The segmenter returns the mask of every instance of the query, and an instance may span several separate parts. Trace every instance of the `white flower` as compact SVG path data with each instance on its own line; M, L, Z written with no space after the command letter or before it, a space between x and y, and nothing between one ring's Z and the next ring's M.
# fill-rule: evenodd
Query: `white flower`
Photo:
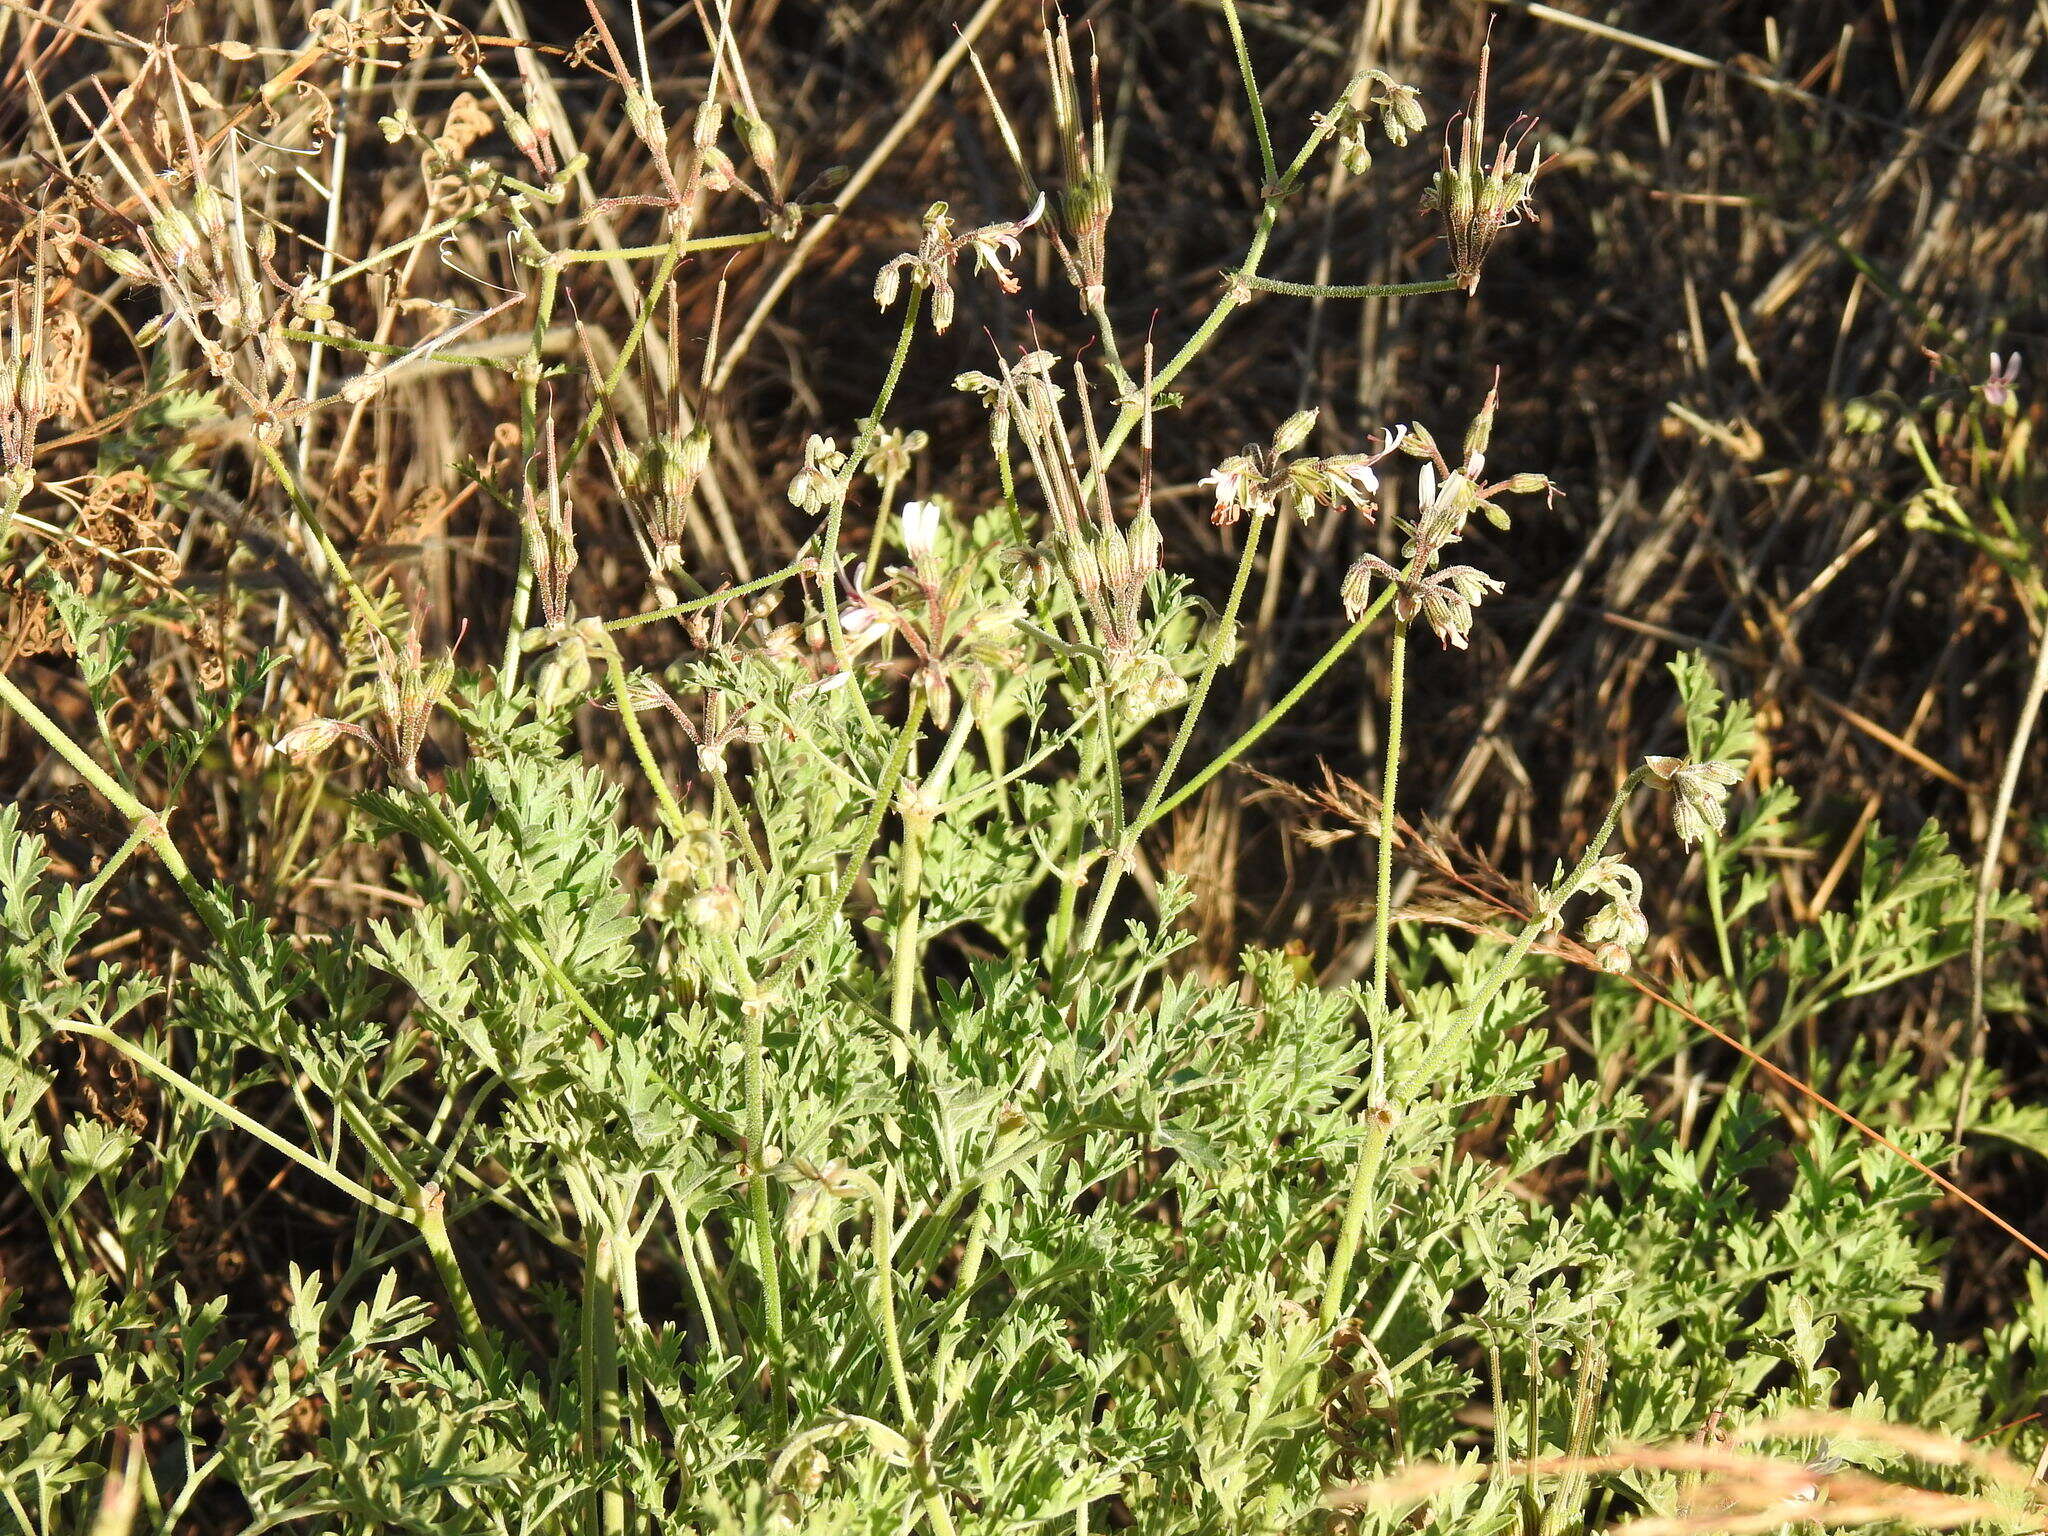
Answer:
M853 681L853 674L849 672L834 672L812 682L798 687L792 694L793 699L809 699L821 697L845 687Z
M1215 501L1212 522L1221 525L1235 522L1245 511L1260 516L1271 511L1271 498L1265 493L1257 473L1258 467L1249 455L1239 454L1226 459L1197 484L1214 489Z
M1379 479L1368 460L1358 457L1334 457L1323 461L1323 467L1354 506L1363 506L1375 497L1379 488Z
M913 500L905 503L900 513L902 543L913 562L921 564L927 560L934 547L940 519L940 507L936 501Z

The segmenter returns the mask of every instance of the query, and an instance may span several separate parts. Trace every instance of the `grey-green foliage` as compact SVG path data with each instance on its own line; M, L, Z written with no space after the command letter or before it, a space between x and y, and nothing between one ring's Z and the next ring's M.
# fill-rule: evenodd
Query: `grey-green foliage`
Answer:
M541 732L487 702L471 717L477 756L439 795L369 792L355 802L365 836L412 835L426 852L396 873L421 902L353 937L288 944L230 908L222 949L174 991L69 963L90 923L10 809L0 812L7 1010L5 1155L44 1220L71 1302L54 1327L10 1322L0 1418L8 1500L38 1529L84 1529L116 1431L150 1420L176 1425L150 1476L150 1519L231 1488L258 1521L303 1530L585 1530L592 1489L625 1490L629 1518L714 1529L898 1530L932 1477L960 1530L1044 1529L1113 1494L1151 1531L1278 1531L1308 1520L1327 1484L1421 1455L1460 1455L1462 1411L1499 1394L1502 1455L1568 1443L1578 1362L1598 1351L1604 1380L1591 1440L1666 1438L1723 1414L1842 1403L1962 1430L2018 1415L2048 1383L2032 1346L2048 1297L2031 1287L2014 1324L1967 1350L1934 1346L1914 1324L1940 1256L1912 1218L1933 1192L1898 1159L1817 1116L1796 1136L1756 1099L1733 1099L1710 1157L1592 1078L1533 1092L1559 1064L1534 971L1500 991L1439 1079L1393 1103L1385 1189L1336 1344L1315 1322L1338 1175L1358 1155L1363 996L1316 989L1287 957L1255 952L1222 984L1174 973L1179 895L1086 963L1112 984L1075 987L1037 952L1020 904L1039 879L993 794L927 851L946 919L1026 938L932 981L908 1040L891 1033L887 973L844 917L773 1000L765 1036L785 1338L771 1355L743 1201L741 1014L726 944L763 966L810 923L829 861L794 859L784 881L749 875L732 826L704 848L749 915L729 932L651 916L626 882L666 847L620 830L617 790ZM431 1326L451 1302L405 1221L362 1211L333 1274L293 1273L289 1338L255 1391L230 1387L220 1299L192 1297L173 1277L163 1217L213 1118L188 1096L165 1091L146 1133L45 1114L37 1049L72 1021L123 1026L207 1093L295 1125L310 1158L397 1194L439 1187L472 1284L492 1301L474 1341ZM1842 920L1746 961L1833 996L1950 953L1963 872L1927 842L1873 848L1859 901ZM779 702L796 728L760 743L749 796L766 844L846 837L860 806L811 767L814 742L862 773L853 709L831 695ZM1405 948L1384 1044L1394 1084L1450 1033L1492 950L1433 936ZM617 1428L597 1446L584 1271L593 1233L634 1255L615 1286ZM928 1450L906 1441L886 1362L869 1201L838 1169L885 1189L901 1346ZM464 1241L512 1220L558 1257L563 1289L522 1293ZM1508 1528L1521 1517L1511 1488L1490 1484L1446 1503L1447 1529ZM1652 1478L1608 1490L1654 1506L1671 1493ZM1630 1006L1631 992L1608 981L1594 1014ZM1937 1136L1898 1131L1907 1147L1938 1157ZM886 858L872 900L890 906Z

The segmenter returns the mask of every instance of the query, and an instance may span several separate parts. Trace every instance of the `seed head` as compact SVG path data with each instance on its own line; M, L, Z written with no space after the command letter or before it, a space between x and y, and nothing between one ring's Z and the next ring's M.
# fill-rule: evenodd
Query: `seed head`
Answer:
M1423 206L1439 213L1458 281L1469 294L1476 291L1485 262L1500 232L1534 213L1530 194L1541 167L1540 144L1532 146L1525 170L1518 163L1520 150L1535 128L1534 119L1516 118L1488 164L1484 157L1486 93L1490 53L1483 50L1479 80L1472 108L1461 125L1455 160L1447 131L1442 163L1425 194Z

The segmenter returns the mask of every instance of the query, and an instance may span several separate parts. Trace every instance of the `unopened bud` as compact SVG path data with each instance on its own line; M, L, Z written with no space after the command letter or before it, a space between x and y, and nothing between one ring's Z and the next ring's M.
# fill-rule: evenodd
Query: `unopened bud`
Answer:
M150 276L148 266L139 256L125 249L108 247L102 249L101 256L105 265L117 275L130 281L146 281Z
M1489 391L1479 413L1473 420L1464 440L1464 456L1468 461L1475 455L1483 456L1488 448L1498 402L1498 383Z
M1291 452L1302 444L1313 429L1319 416L1319 409L1311 408L1293 413L1275 433L1272 442L1273 451L1276 456Z

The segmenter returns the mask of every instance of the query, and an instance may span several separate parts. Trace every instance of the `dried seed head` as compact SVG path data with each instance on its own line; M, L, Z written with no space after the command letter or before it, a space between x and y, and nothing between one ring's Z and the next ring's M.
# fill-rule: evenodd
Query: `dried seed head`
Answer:
M1448 131L1441 165L1424 196L1424 207L1439 213L1458 280L1468 293L1476 291L1485 262L1500 232L1534 213L1530 194L1541 167L1540 145L1532 146L1526 170L1517 165L1520 149L1534 131L1534 119L1517 119L1489 162L1484 159L1486 89L1490 54L1483 50L1479 81L1472 108L1460 128L1458 151L1454 159Z
M395 648L379 629L370 631L376 670L375 683L387 738L383 750L395 779L406 789L422 789L416 764L433 713L453 679L453 663L445 657L423 658L419 623L416 618L407 630L403 645Z

